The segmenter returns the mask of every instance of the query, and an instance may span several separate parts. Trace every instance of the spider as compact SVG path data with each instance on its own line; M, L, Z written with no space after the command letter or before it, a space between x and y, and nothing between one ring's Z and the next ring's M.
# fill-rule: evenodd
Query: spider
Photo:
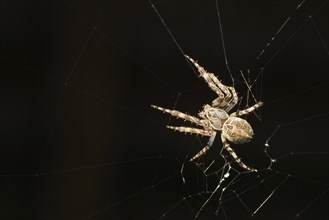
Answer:
M219 97L213 100L211 105L207 104L203 106L203 110L198 113L199 118L181 112L176 110L172 110L153 105L150 106L159 110L181 119L189 121L199 126L203 127L203 129L187 127L179 127L167 126L167 128L179 131L179 132L192 133L210 137L205 147L189 160L193 161L203 155L212 145L215 139L217 132L221 132L221 139L223 144L223 148L230 154L238 165L246 170L253 172L257 172L257 170L246 165L241 160L230 146L229 142L236 144L241 144L249 142L252 138L254 133L252 127L245 119L239 118L239 116L245 115L253 111L262 106L263 102L259 102L252 106L243 110L239 110L230 114L228 114L235 106L238 102L238 96L234 87L225 86L214 74L208 72L189 56L185 55L186 58L195 66L199 73L204 79L208 85Z

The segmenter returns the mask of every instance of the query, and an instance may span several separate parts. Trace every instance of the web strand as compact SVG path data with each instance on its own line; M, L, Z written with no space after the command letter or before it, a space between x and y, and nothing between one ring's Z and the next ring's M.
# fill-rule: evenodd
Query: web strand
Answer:
M152 0L149 0L149 2L151 6L155 12L165 28L170 36L181 53L184 57L186 61L192 70L194 74L198 77L199 77L199 75L195 70L191 63L189 61L185 56L185 54L183 50L174 36L168 26L163 19L153 3Z
M216 5L217 15L218 19L218 23L220 32L221 42L223 50L225 62L225 64L231 78L233 87L234 87L235 83L235 81L232 75L229 65L227 57L226 48L224 40L224 36L222 26L221 18L219 9L219 5L218 0L215 1Z
M269 42L265 45L265 48L261 50L261 51L254 61L252 62L248 68L249 69L251 69L254 65L261 57L265 52L271 45L273 42L277 37L282 30L287 24L290 20L294 13L299 10L301 6L305 3L306 0L302 0L300 4L298 4L293 13L289 16L288 17L279 28L271 38ZM265 64L264 66L266 66Z
M327 2L327 1L323 3L307 17L287 39L277 51L262 65L261 69L256 77L254 81L251 85L251 87L255 84L259 77L259 76L263 74L264 70L273 59L284 49L297 33L301 30L304 25L308 23L309 20L312 20L312 16L318 12L318 11L324 7ZM307 0L303 0L302 3L297 6L296 10L300 8L300 6ZM267 47L271 44L269 43L265 46ZM253 65L253 64L248 68L249 70ZM328 49L324 46L324 47L326 50ZM260 58L256 58L257 61ZM320 39L322 40L321 36ZM283 23L286 24L286 23L287 22ZM260 53L263 54L263 52ZM273 37L272 38L273 40Z

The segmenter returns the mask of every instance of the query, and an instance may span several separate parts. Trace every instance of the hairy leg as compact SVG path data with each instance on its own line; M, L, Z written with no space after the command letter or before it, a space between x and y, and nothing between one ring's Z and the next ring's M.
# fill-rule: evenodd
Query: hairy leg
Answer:
M224 92L227 95L229 92L221 82L215 77L213 73L209 73L195 61L191 58L189 56L185 55L185 56L197 69L200 74L200 76L204 78L210 88L219 96L224 98L224 94L223 93ZM222 93L221 89L222 86L223 90L224 91Z
M172 116L186 120L196 124L200 126L204 126L203 120L200 119L196 117L188 115L188 114L183 113L176 110L172 110L163 108L158 106L152 105L150 106L152 107L159 110L164 112L165 113L171 114Z
M222 134L221 138L223 143L224 150L225 148L228 152L233 158L238 165L246 170L253 172L257 172L257 170L246 165L241 161L243 160L241 160L230 146L230 145L226 139Z
M204 136L211 136L213 132L205 130L201 129L194 128L188 127L184 127L180 126L182 127L167 126L167 128L177 131L184 133L197 134Z
M258 102L258 103L246 109L237 111L231 114L230 113L230 117L242 116L243 115L248 114L253 111L257 109L263 105L263 102Z
M209 140L208 141L207 145L200 151L194 156L190 159L190 162L198 158L207 152L212 145L214 141L216 136L216 132L212 132L212 133Z
M231 92L233 96L232 102L230 103L229 104L227 108L224 110L227 112L229 112L235 107L238 102L238 96L236 91L234 87L228 87L228 88Z

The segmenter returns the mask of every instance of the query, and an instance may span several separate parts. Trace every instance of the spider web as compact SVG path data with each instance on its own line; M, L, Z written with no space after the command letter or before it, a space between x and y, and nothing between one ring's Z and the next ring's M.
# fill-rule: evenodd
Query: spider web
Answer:
M244 3L219 1L151 1L138 3L126 2L80 2L69 2L4 4L5 23L4 46L1 59L4 74L1 78L3 99L3 125L1 194L2 219L239 219L328 219L328 140L327 136L328 104L328 65L327 1L257 2ZM240 96L238 109L243 109L261 100L266 104L258 111L245 117L254 128L255 136L251 143L231 146L245 163L258 169L257 173L244 172L224 151L225 158L221 158L222 145L218 137L208 152L197 161L192 163L187 161L207 144L207 138L174 133L164 125L191 125L149 108L153 104L196 115L203 105L217 98L182 54L188 54L202 66L219 77L225 85L234 85ZM25 15L22 21L18 15Z

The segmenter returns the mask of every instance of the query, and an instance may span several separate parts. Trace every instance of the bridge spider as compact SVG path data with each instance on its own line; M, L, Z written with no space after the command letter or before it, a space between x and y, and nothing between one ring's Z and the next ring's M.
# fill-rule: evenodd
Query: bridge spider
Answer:
M238 97L234 87L224 86L213 73L209 73L195 61L187 55L184 55L197 69L200 74L200 76L204 78L208 85L219 97L212 101L212 105L204 105L203 110L198 114L199 118L174 110L167 109L153 105L152 107L159 110L181 119L187 120L204 128L202 129L187 127L177 127L167 126L168 128L182 132L199 134L205 136L210 136L209 140L206 146L193 157L189 160L192 161L203 155L213 144L217 132L221 132L221 139L224 147L237 163L240 166L246 170L256 172L257 170L246 165L241 160L230 146L229 141L235 144L241 144L249 142L252 138L253 134L253 130L250 124L245 120L238 117L249 113L260 107L264 103L259 102L251 107L228 114L238 102Z

